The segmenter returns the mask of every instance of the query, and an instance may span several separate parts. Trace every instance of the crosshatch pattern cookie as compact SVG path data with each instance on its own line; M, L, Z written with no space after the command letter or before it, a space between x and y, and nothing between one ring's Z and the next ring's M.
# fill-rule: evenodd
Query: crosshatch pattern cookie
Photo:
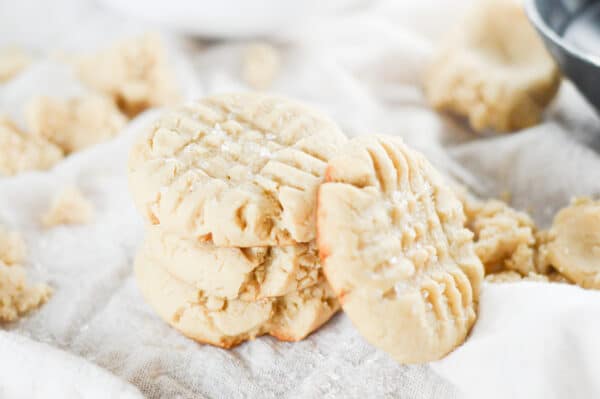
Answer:
M269 334L281 340L292 341L301 340L330 319L339 310L339 304L332 290L324 280L313 286L281 297L260 299L256 301L247 301L206 296L201 291L173 277L151 257L141 251L136 260L135 271L139 287L146 300L165 321L185 335L197 341L227 348L232 347L242 342L264 334Z
M440 358L462 343L476 318L476 308L484 269L473 248L473 234L464 227L465 218L462 205L440 175L422 155L406 147L398 137L369 136L353 139L339 157L330 160L325 183L320 187L318 211L318 243L325 273L347 314L365 338L403 363L424 362Z
M161 229L227 247L273 246L309 242L315 238L315 224L316 192L323 178L327 163L346 139L334 123L324 116L309 108L286 99L263 94L248 93L215 96L185 105L165 114L154 123L134 147L130 156L129 169L130 186L137 206L152 224L160 225Z
M321 276L320 261L314 243L282 247L220 248L208 243L197 242L171 234L161 232L157 226L147 226L143 251L150 253L175 277L203 291L206 295L224 297L230 299L240 298L246 300L254 300L266 297L281 296L317 284Z

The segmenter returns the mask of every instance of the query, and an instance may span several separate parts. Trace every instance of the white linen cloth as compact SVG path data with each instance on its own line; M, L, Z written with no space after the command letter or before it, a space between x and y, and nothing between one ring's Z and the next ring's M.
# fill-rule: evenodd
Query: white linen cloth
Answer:
M444 359L431 365L402 366L364 341L342 313L301 343L283 343L266 336L228 351L190 341L163 323L143 301L132 277L132 259L142 237L141 221L130 200L125 173L128 149L138 129L156 114L152 111L137 118L117 139L71 156L51 170L0 179L0 223L23 233L29 248L27 267L32 278L50 283L56 292L48 303L19 322L1 327L0 338L0 397L129 398L324 398L351 397L451 398L456 397L517 398L600 397L600 382L595 378L600 357L600 293L571 286L538 283L486 284L481 298L479 319L466 343ZM347 15L314 19L279 41L284 64L272 90L306 101L329 113L349 135L377 132L403 136L408 143L425 152L439 168L485 198L510 190L516 208L531 210L537 221L546 228L554 212L576 195L597 195L600 191L600 121L567 81L540 126L516 134L482 137L474 134L456 119L436 114L427 107L418 83L437 38L453 22L467 2L429 1L381 1ZM22 123L22 107L34 93L70 96L83 91L67 66L52 59L56 51L89 51L118 37L147 29L101 9L92 3L61 0L57 2L0 2L0 45L17 42L38 50L39 60L14 80L0 86L0 112L7 113ZM200 45L166 35L179 80L187 97L246 88L238 76L242 43L225 42ZM55 193L68 184L77 184L98 208L93 224L42 230L38 219Z

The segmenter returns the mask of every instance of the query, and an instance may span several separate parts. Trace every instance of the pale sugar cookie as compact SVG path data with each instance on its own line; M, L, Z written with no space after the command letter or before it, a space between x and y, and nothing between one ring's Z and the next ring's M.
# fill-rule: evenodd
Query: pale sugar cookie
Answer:
M408 148L399 137L367 136L353 139L338 156L329 162L325 183L320 187L318 211L318 245L326 276L339 298L345 312L368 341L391 354L400 363L416 363L439 359L463 342L475 320L480 287L483 276L483 266L473 250L473 234L464 227L465 217L461 203L440 175L421 154Z
M138 141L131 152L129 166L130 187L137 206L151 224L183 236L213 243L218 246L241 247L285 245L310 242L315 239L315 214L317 190L322 181L327 163L346 139L334 123L326 117L307 107L286 99L264 94L247 93L212 96L177 108L163 114Z

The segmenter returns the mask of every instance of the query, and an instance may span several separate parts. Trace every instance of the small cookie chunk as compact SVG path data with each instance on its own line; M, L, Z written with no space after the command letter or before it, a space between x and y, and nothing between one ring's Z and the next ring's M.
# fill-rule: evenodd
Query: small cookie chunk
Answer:
M38 97L33 99L28 106L26 112L28 126L33 134L44 138L60 147L67 154L107 140L113 137L125 126L127 119L119 110L110 98L96 94L65 100L54 99L47 97Z
M535 263L536 227L530 216L523 212L519 212L501 201L493 200L483 202L469 199L463 201L467 222L466 226L475 234L475 251L484 265L487 273L493 273L505 270L514 270L525 276L536 271Z
M241 247L288 245L309 242L315 239L315 214L316 192L323 178L328 160L346 139L334 123L324 116L309 108L286 99L264 94L246 93L214 96L178 108L165 114L154 123L132 149L129 164L129 181L133 197L138 208L152 224L160 225L163 230L204 241L212 241L216 246Z
M252 43L247 46L244 51L242 63L242 78L252 88L258 90L264 90L268 88L276 77L279 71L281 63L278 50L268 43Z
M551 267L575 283L585 288L600 289L600 201L593 201L588 198L577 198L569 206L564 208L556 214L551 228L546 236L545 241L540 247L540 270L547 270Z
M0 225L0 262L1 262L8 266L16 264L20 264L25 260L26 248L25 243L21 235L16 232L7 231Z
M147 34L143 36L123 41L95 54L82 57L79 61L78 66L79 77L86 84L92 88L113 98L115 102L126 115L132 117L150 107L166 105L177 101L179 96L175 88L174 79L170 70L167 65L165 50L158 36L153 34Z
M424 362L441 358L463 342L475 320L479 292L483 277L483 266L473 250L473 234L464 227L464 213L460 202L441 176L421 154L408 148L399 137L367 136L353 139L339 157L330 160L325 183L320 187L318 210L318 246L326 276L339 298L345 312L368 341L389 353L400 363Z
M0 83L10 80L28 66L31 62L31 57L26 54L22 49L14 47L10 47L8 48L3 48L0 52Z
M0 175L12 176L25 171L48 169L58 162L63 158L63 153L60 148L42 138L30 136L21 131L17 126L6 118L0 117Z
M203 292L175 278L164 269L153 259L142 252L136 257L135 272L140 290L147 301L161 317L176 329L188 337L200 342L228 348L261 335L270 334L281 339L297 341L305 337L326 322L338 309L337 299L324 281L312 287L278 298L265 298L254 301L230 300L223 298L203 296Z
M149 253L175 277L201 290L208 296L217 296L231 299L240 298L246 300L254 300L266 297L280 296L306 288L317 283L320 277L320 263L314 243L282 247L225 248L217 247L209 243L204 243L182 238L176 235L162 232L157 226L147 226L145 242L142 250Z
M43 226L48 227L64 224L87 224L92 220L94 212L93 204L86 198L80 190L75 187L67 187L54 197L48 211L42 216L41 221Z
M7 266L0 260L0 322L10 322L15 320L26 313L40 306L47 301L51 294L51 289L47 286L43 284L31 285L27 283L24 269L18 265Z
M451 111L467 117L471 126L478 132L490 127L497 131L512 131L528 127L539 123L542 112L555 95L561 82L558 68L528 20L521 5L514 1L506 0L487 0L479 2L465 20L449 34L447 42L435 57L425 77L424 85L428 100L436 109Z

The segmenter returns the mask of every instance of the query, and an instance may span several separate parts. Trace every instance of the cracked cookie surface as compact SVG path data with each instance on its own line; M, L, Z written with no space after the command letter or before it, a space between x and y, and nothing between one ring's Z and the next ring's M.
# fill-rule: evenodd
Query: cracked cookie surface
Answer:
M368 341L391 354L400 363L414 363L439 359L463 342L475 320L480 287L483 277L483 266L473 250L472 233L464 227L465 216L461 204L440 175L422 155L406 147L399 137L367 136L354 139L329 164L325 183L320 187L318 211L318 246L326 276L339 298L345 312Z
M145 299L164 320L186 336L200 342L228 348L261 335L269 334L281 340L294 341L302 339L325 323L340 307L330 286L323 280L314 286L279 297L265 298L252 301L205 296L202 291L175 278L146 253L140 252L136 258L135 271L138 284Z
M254 300L267 297L281 296L317 284L321 276L320 262L314 243L280 247L224 248L183 238L176 235L162 232L157 226L148 226L146 230L145 242L142 250L149 253L175 277L203 291L206 295L224 297L230 299L240 298L246 300Z
M499 131L512 131L535 125L540 121L542 112L555 95L561 82L558 68L527 18L521 5L511 0L485 0L477 3L464 21L451 32L429 67L424 80L425 92L429 101L436 109L454 112L459 115L466 116L471 126L478 132L489 128Z
M327 163L346 139L334 123L314 110L284 98L256 93L245 93L209 97L180 107L162 115L137 142L131 152L129 163L129 178L131 190L137 207L151 224L160 225L162 230L228 247L279 246L313 241L315 237L316 192L323 178Z

